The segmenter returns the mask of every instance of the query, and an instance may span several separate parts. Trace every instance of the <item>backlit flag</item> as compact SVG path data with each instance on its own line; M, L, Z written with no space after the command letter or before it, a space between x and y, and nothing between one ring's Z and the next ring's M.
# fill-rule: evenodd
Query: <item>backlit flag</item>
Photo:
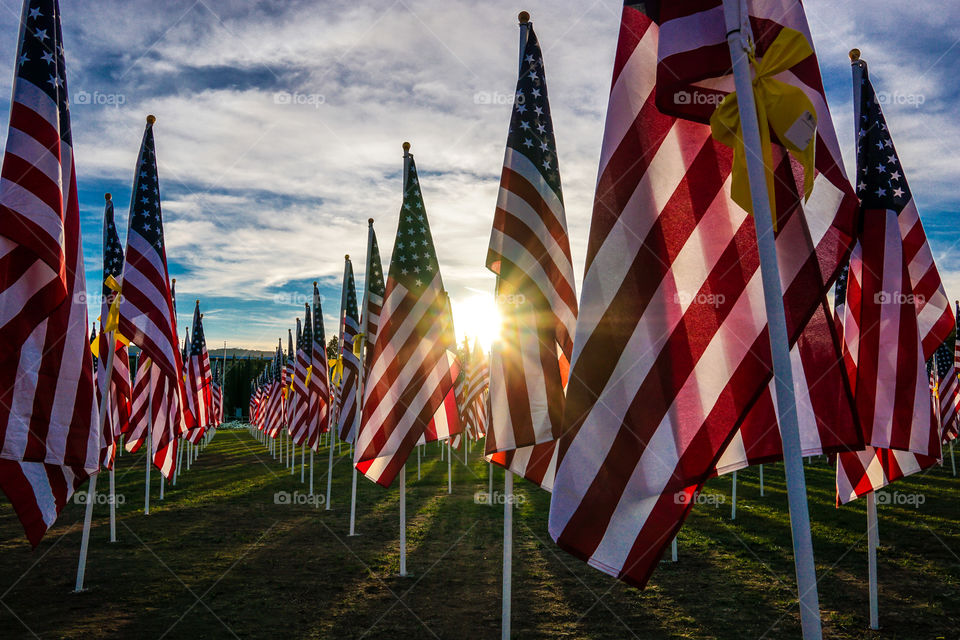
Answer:
M151 360L141 354L138 359L136 373L134 378L131 399L131 407L130 428L125 438L124 445L128 452L136 452L145 441L148 428L148 419L147 408L149 404L150 392Z
M356 436L356 428L359 417L359 388L360 362L359 358L360 346L357 342L357 336L360 331L359 325L360 321L357 309L356 289L352 265L348 255L345 259L341 301L339 333L340 358L342 366L342 377L338 394L338 407L337 412L340 441L353 442Z
M295 380L297 357L298 352L299 354L302 335L302 327L300 318L296 318L296 328L295 341L290 345L292 349L288 357L288 368L290 372L288 384L286 392L286 408L287 426L288 434L292 434L293 429L292 424L294 418L295 404L297 397L295 393Z
M127 346L122 340L115 336L114 341L115 352L111 378L109 383L110 397L107 409L107 420L104 426L104 454L101 463L108 468L112 468L117 441L121 434L128 431L131 408L131 388L129 362ZM110 309L117 295L114 289L120 279L124 261L123 248L120 242L114 219L114 207L111 195L105 194L105 204L103 238L102 298L101 309L101 327L107 323ZM102 395L108 385L106 377L106 364L109 354L109 342L104 334L98 342L99 355L104 365L97 372L98 393Z
M213 419L212 426L215 427L221 425L223 418L223 367L222 363L215 363L213 377L211 387L212 395Z
M330 391L328 373L328 364L320 294L316 282L314 282L313 301L313 334L311 364L311 373L307 383L310 400L309 416L310 432L307 443L313 450L317 449L320 434L328 432L329 424L329 401Z
M385 292L385 297L368 377L365 381L361 422L356 447L356 467L369 478L385 487L390 485L453 385L455 375L447 355L456 345L450 343L443 321L446 305L442 280L413 156L407 153L403 179L404 197Z
M490 377L489 372L489 365L485 353L480 346L479 341L475 340L474 346L468 363L463 408L465 428L470 438L478 440L485 435L487 427L487 400Z
M445 291L445 311L442 319L444 336L443 341L451 346L447 353L450 370L450 374L455 382L431 420L425 428L417 444L454 438L455 443L459 441L459 435L462 431L462 424L460 414L465 386L459 356L455 349L456 343L452 311L449 296Z
M312 345L313 341L311 315L309 304L305 304L305 313L302 333L298 330L298 340L296 348L296 359L293 382L293 392L294 398L292 405L294 409L289 428L294 443L298 446L304 445L309 439L310 434L308 377L312 374L311 363Z
M719 2L628 4L624 6L609 103L559 455L549 521L550 535L561 547L600 570L642 588L692 506L694 497L757 402L769 393L771 361L753 219L730 197L733 150L713 139L707 121L720 96L733 89L722 7ZM776 144L772 149L776 179L777 247L790 343L806 341L805 331L814 328L817 353L838 366L839 354L829 332L835 327L824 311L825 294L852 242L857 200L845 177L814 54L778 76L807 95L816 110L815 161L811 196L804 202L804 170ZM759 59L784 26L810 37L801 3L783 0L750 5ZM675 95L667 81L678 84L676 109L685 119L668 115L657 103ZM833 386L817 395L830 394L838 407L851 414L850 400ZM683 107L702 107L701 97L710 98L709 108L698 123ZM860 445L858 429L850 429L838 443ZM688 100L701 79L711 94ZM795 369L795 383L801 387L808 377Z
M23 3L7 134L0 183L0 486L10 500L33 547L37 545L75 489L99 469L100 438L92 358L89 346L83 255L59 6L55 0L30 0Z
M940 455L940 432L931 404L925 364L939 347L936 367L944 366L944 375L954 359L953 350L943 344L954 325L954 318L912 196L869 76L865 60L854 60L854 98L857 138L857 192L861 200L862 226L850 259L843 324L843 346L853 374L852 382L867 450L839 455L837 473L838 501L842 503L884 486L897 477L930 466ZM941 417L948 425L955 414L956 373L948 380L940 379ZM890 475L884 460L906 459L916 462ZM919 456L890 456L877 450L893 449Z
M552 119L550 113L542 53L532 24L528 24L526 42L519 72L486 266L497 275L497 300L503 324L499 341L493 345L490 362L492 411L486 445L487 458L549 490L553 482L555 459L554 440L560 435L566 383L577 311L575 286Z
M166 408L172 418L164 420L165 430L153 429L154 462L168 478L173 468L167 461L172 459L181 423L190 428L195 427L194 416L183 412L185 393L183 364L178 345L177 328L166 258L153 127L156 118L148 116L137 164L131 199L122 284L122 296L119 308L119 333L142 349L142 356L150 359L157 375L170 380L170 393L163 394L172 403ZM156 390L166 387L161 380L150 381ZM158 400L154 394L155 408Z
M368 244L365 277L365 287L361 312L361 330L365 344L364 369L364 380L368 373L378 329L380 316L385 294L385 285L382 270L382 264L375 231L373 225L374 221L371 217L368 221Z

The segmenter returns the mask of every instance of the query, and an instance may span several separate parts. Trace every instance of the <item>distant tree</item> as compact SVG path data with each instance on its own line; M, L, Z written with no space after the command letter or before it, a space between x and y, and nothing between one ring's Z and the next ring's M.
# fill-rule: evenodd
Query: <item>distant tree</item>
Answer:
M339 356L339 345L337 336L332 336L329 340L327 345L327 349L328 359L337 359Z

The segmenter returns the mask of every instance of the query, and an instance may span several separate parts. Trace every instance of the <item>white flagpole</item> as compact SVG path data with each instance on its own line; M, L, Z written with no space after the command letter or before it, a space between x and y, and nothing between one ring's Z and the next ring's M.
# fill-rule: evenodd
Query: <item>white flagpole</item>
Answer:
M403 465L400 471L399 498L399 509L400 531L399 537L400 557L400 569L399 573L400 577L407 577L406 562L406 501L405 472L405 465Z
M309 482L309 495L314 495L314 452L313 448L310 449Z
M421 446L418 444L416 448L417 450L417 465L418 481L421 480Z
M145 474L145 482L144 515L149 515L151 470L153 455L153 446L152 429L153 425L152 410L153 387L152 382L152 367L148 371L151 378L148 383L149 387L147 414L148 422Z
M304 442L301 451L302 455L301 456L301 466L300 481L302 485L305 479L306 457L306 446Z
M763 464L759 464L759 481L760 497L764 497L764 468Z
M330 437L328 440L329 444L328 467L327 481L325 503L325 510L331 510L331 492L332 474L334 451L334 447L333 436L334 426L331 426L329 431Z
M160 500L164 500L165 487L165 477L161 472L160 494L159 498Z
M448 473L448 494L452 494L452 448L451 441L452 437L447 437L447 451Z
M509 640L511 636L512 572L512 521L513 475L510 470L505 470L504 501L503 555L502 576L502 607L501 636L502 640Z
M80 554L78 561L78 568L74 593L83 592L83 586L92 520L93 506L96 496L96 483L99 471L90 476L81 542ZM99 426L98 434L101 439L107 415L110 383L114 364L115 348L109 349L106 366L107 393L102 394L100 403ZM113 339L113 332L109 332L111 348L116 345Z
M732 477L732 491L731 510L731 514L730 519L735 521L736 515L737 491L737 472L733 470Z
M878 578L877 573L877 549L879 541L877 512L875 491L870 491L867 495L868 560L869 600L870 622L870 629L879 630Z
M957 471L954 450L954 445L953 440L949 440L949 446L951 458L952 470L952 474L955 478L957 475Z
M671 562L678 562L678 541L675 535L671 543Z
M115 471L113 467L109 471L109 487L110 493L109 497L110 509L110 542L113 543L117 541L116 534L116 504L115 481Z
M492 462L488 462L488 482L489 486L488 491L488 505L491 506L493 505L493 476L494 468Z
M807 640L820 640L822 634L814 558L793 380L780 277L760 134L752 83L752 72L747 55L747 46L753 37L749 32L749 15L740 13L745 4L742 0L723 0L728 45L731 57L750 187L768 326L784 460L803 638Z

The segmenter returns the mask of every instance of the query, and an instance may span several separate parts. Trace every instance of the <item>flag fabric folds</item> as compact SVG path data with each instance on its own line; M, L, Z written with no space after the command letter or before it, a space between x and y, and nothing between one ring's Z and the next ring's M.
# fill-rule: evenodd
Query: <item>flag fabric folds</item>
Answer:
M59 8L56 0L31 0L23 3L0 191L0 426L0 486L11 502L32 545L37 545L75 489L99 468L100 438L92 357L89 344L83 253Z
M838 502L844 503L910 473L930 466L940 455L940 430L931 400L925 363L937 352L937 368L942 361L945 375L955 356L944 343L956 323L913 198L864 61L856 60L854 64L854 100L857 147L857 193L861 200L862 223L847 274L842 324L845 359L868 449L863 452L840 454L837 464ZM957 382L955 373L940 383L941 419L951 420ZM888 474L892 460L910 460ZM915 456L882 452L890 449Z
M190 342L185 364L186 378L186 408L193 417L193 426L189 431L198 433L190 433L190 438L198 440L202 438L205 428L212 424L212 372L210 359L206 344L199 304L197 299L193 319L192 338Z
M309 417L310 433L307 443L313 450L317 450L320 434L328 431L329 423L330 390L328 372L328 364L320 294L316 282L314 282L313 301L313 334L311 360L311 371L307 384L309 396Z
M360 321L357 310L356 289L352 265L348 255L345 261L340 314L339 337L339 353L342 369L342 378L339 385L337 415L339 426L339 437L341 441L354 442L356 435L356 427L359 416L359 409L360 343L356 340L360 330Z
M771 360L753 219L730 196L733 150L712 138L707 114L697 122L683 99L672 116L659 105L669 92L699 90L701 84L733 90L722 7L719 2L626 4L623 10L600 165L549 523L550 535L562 548L600 570L642 588L689 511L700 485L715 472L719 459L771 382ZM781 75L810 98L817 112L815 174L809 199L804 198L803 170L779 145L773 145L778 253L788 331L793 346L812 330L817 355L836 364L840 357L824 305L825 295L852 243L857 200L844 174L814 54ZM808 35L801 3L784 0L750 5L763 14L751 13L761 60L768 42L783 26ZM836 443L861 447L859 430L851 427ZM657 72L677 70L663 83ZM841 397L836 387L819 391ZM795 371L797 385L808 379ZM491 385L498 375L492 366Z
M443 319L446 309L446 297L413 156L407 153L403 179L404 197L385 290L384 302L368 375L365 381L361 421L355 451L356 468L370 479L384 486L390 485L453 385L455 376L448 358L448 350L454 349L445 330Z
M560 435L564 403L564 394L577 312L575 286L553 126L549 106L542 54L532 23L528 25L507 140L496 211L485 265L497 275L497 300L503 324L499 341L492 346L490 393L491 414L486 443L486 458L549 490L552 485L555 456L553 441Z
M312 345L313 341L311 314L309 304L305 304L305 312L302 332L298 332L298 340L296 348L296 359L293 380L293 413L289 421L289 431L295 444L299 446L304 445L310 438L310 429L308 377L312 375L311 364Z
M362 376L366 379L373 353L373 345L375 344L385 292L385 285L382 270L382 264L372 217L368 222L368 245L365 276L364 292L361 313L361 330L365 347L365 351Z
M466 375L463 405L463 416L464 428L470 438L477 441L486 434L488 417L487 408L489 381L489 365L485 354L480 346L479 341L475 340L472 352L470 354Z

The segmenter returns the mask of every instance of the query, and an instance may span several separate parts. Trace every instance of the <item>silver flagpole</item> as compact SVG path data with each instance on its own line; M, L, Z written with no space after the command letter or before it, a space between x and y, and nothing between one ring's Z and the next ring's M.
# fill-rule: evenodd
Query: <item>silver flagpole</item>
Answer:
M152 382L152 366L147 372L151 377L148 383L148 404L147 408L148 426L146 448L145 483L144 515L149 515L151 470L153 455L153 446L152 429L153 425L152 410L153 389Z
M761 141L752 82L752 72L747 54L752 37L749 31L749 15L745 12L743 0L723 0L727 40L731 58L749 180L768 327L786 477L803 638L807 640L819 640L822 635L815 567L796 405L781 285Z
M407 577L406 562L406 479L405 463L400 470L399 501L400 533L399 537L400 547L400 577ZM405 141L402 145L404 154L403 157L403 184L402 186L404 197L406 192L410 161L410 143Z

